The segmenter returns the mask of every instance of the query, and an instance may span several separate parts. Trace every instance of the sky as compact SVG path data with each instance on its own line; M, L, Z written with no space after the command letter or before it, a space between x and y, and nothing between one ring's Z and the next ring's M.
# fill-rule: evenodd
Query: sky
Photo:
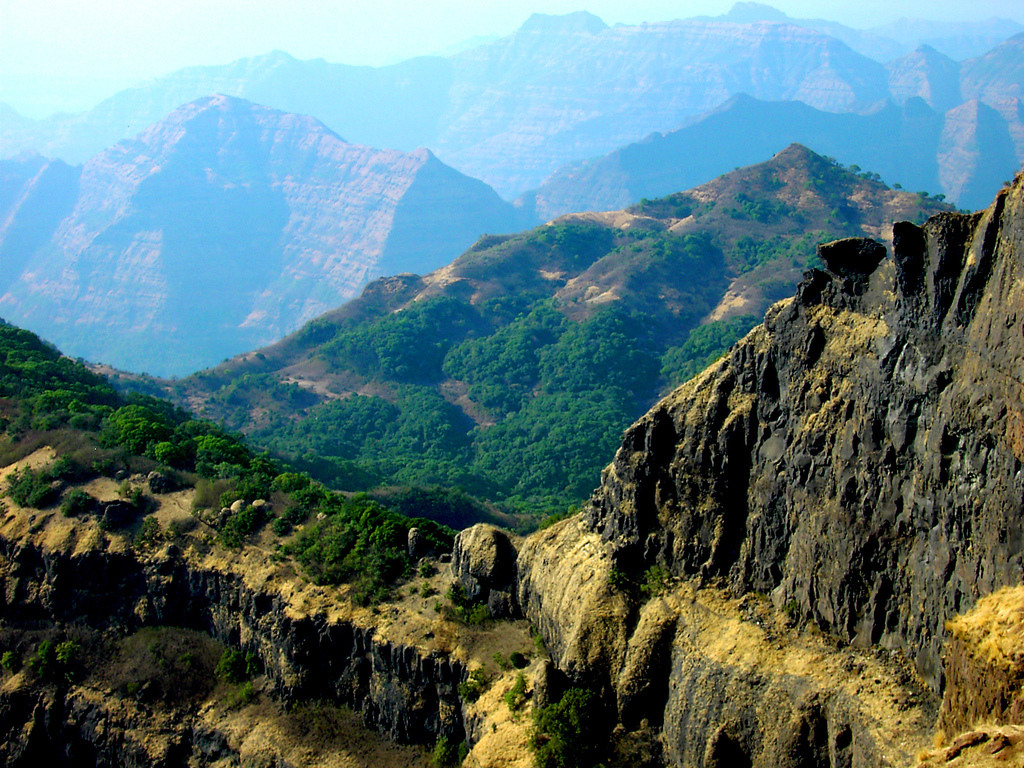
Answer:
M334 63L383 65L414 56L447 50L470 38L509 35L533 13L561 14L586 9L610 24L631 24L727 13L734 0L512 0L358 0L105 0L0 0L0 99L27 117L40 118L56 111L84 111L119 90L187 66L224 63L280 49L300 59L323 58ZM906 18L949 20L1008 18L1024 23L1024 4L1017 0L773 0L767 3L795 18L828 18L853 27L867 28Z

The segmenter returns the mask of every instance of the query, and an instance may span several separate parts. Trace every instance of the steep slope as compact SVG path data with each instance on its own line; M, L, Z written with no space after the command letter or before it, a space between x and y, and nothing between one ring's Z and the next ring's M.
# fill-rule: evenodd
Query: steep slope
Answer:
M444 263L484 232L515 230L523 219L489 188L446 167L424 149L407 155L345 143L315 119L282 113L223 95L187 104L142 134L96 156L78 170L54 161L16 186L19 198L0 230L0 251L6 257L0 311L12 321L45 334L73 355L99 359L119 367L168 375L186 373L243 350L271 342L354 294L370 279L388 271L429 270Z
M1019 328L1024 296L1024 175L980 214L939 214L922 228L905 222L895 226L893 260L878 242L847 239L820 250L825 269L810 271L794 298L779 303L730 354L666 398L630 428L584 513L526 541L517 562L519 602L571 678L613 690L620 718L658 722L672 764L847 765L865 758L863 751L904 749L903 756L875 754L868 763L903 764L914 741L884 745L871 725L886 725L905 738L928 729L928 722L850 702L845 671L816 679L802 662L773 660L755 644L700 630L711 617L728 615L716 595L767 595L779 618L812 626L841 642L905 656L935 692L944 689L942 654L948 621L997 588L1024 583L1024 477L1024 341ZM1011 631L991 640L1006 653L970 651L978 659L1017 658ZM671 598L646 602L635 584L660 584ZM773 614L750 617L771 645ZM1003 617L1019 615L1019 592L1007 594ZM957 624L960 641L974 632L970 624ZM954 708L970 715L964 692ZM970 621L986 631L984 612Z
M535 514L562 510L588 494L623 428L653 402L660 391L689 377L746 331L770 303L792 291L816 242L849 235L884 236L890 222L947 208L941 203L892 190L795 145L765 163L738 170L698 188L616 212L572 215L518 236L484 238L452 264L427 276L401 275L370 284L360 298L316 320L279 344L235 359L170 386L177 402L248 433L261 444L295 457L312 452L321 478L353 490L378 481L454 484Z

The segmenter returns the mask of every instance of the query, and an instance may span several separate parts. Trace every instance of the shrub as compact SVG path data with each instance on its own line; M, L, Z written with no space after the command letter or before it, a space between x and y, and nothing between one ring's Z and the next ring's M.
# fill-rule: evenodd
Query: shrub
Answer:
M559 702L534 710L534 726L531 742L537 768L588 768L598 762L606 744L598 711L599 699L593 692L582 688L569 688Z
M254 507L250 505L245 507L238 512L229 517L220 530L220 541L225 546L236 549L241 547L245 539L260 529L266 523L267 515L264 507Z
M662 566L658 565L653 565L645 571L643 581L640 587L641 591L648 597L654 597L660 594L666 589L671 578L670 572Z
M438 737L431 755L431 763L438 768L453 768L461 764L468 753L468 747L464 741L457 744L446 736L442 735Z
M35 654L28 660L28 665L41 679L54 680L73 681L77 665L77 656L80 649L79 642L72 640L66 640L59 643L44 639L37 648Z
M153 547L163 539L163 533L160 525L158 521L154 516L150 515L144 519L140 528L135 537L135 541L136 545L144 549Z
M466 681L459 684L458 689L459 696L464 700L470 702L476 702L490 684L490 679L481 667L476 667L469 675Z
M51 479L44 473L38 473L29 468L23 468L22 470L13 472L9 477L6 495L19 506L42 509L52 505L57 500L57 489L51 485Z
M519 711L525 703L526 699L526 680L523 673L519 672L512 687L505 693L504 699L506 704L511 712L515 713Z
M80 489L73 489L65 496L60 508L63 515L67 517L75 517L90 513L95 509L96 501L91 495Z
M460 585L454 585L447 590L444 597L450 602L445 611L447 618L469 625L480 625L491 619L490 611L486 603L471 600Z
M229 683L238 684L246 681L259 672L258 660L253 652L244 653L240 650L228 648L223 653L215 669L217 676Z

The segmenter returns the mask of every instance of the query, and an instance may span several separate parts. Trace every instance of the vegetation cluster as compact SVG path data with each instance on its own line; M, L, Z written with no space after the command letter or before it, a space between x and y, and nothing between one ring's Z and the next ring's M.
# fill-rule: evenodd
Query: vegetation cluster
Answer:
M353 598L364 605L385 598L397 577L410 575L414 564L407 551L409 529L418 528L422 551L440 553L452 549L453 530L429 519L405 516L363 495L349 497L331 490L262 453L253 453L240 438L209 422L195 419L169 403L144 394L120 395L107 383L27 331L0 324L0 427L0 455L6 464L31 453L41 445L54 445L61 449L55 461L38 469L24 468L9 474L3 494L19 506L46 508L58 505L67 517L100 513L98 501L79 486L98 476L126 477L132 472L158 471L168 484L194 487L198 514L215 528L218 544L235 549L269 525L269 534L277 538L281 555L294 557L316 583L353 583ZM154 517L139 518L151 505L142 487L125 479L119 484L120 504L109 503L99 522L109 528L135 526L135 545L146 548L164 535ZM263 502L274 498L274 512Z

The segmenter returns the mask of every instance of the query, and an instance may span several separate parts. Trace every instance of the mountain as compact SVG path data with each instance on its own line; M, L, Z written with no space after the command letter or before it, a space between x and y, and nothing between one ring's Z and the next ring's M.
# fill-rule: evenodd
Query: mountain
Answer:
M250 450L235 438L150 397L119 398L108 384L27 332L0 324L0 489L0 579L4 620L0 636L0 761L9 766L80 764L214 767L228 763L350 766L471 764L489 768L615 765L640 768L1019 765L1024 754L1024 652L1024 527L1021 520L1024 402L1021 378L1024 265L1024 175L974 215L941 213L922 225L896 224L891 259L881 242L857 237L823 245L801 284L723 357L663 399L626 430L592 497L580 512L522 538L483 524L458 532L398 514L363 496L334 493ZM413 749L372 743L353 716L367 728Z
M1019 51L1005 39L1020 29L1013 25L963 25L962 33L993 41L976 64L965 63L962 86L956 69L936 41L926 35L910 46L826 21L790 18L766 6L739 4L726 16L609 27L597 17L583 12L563 16L533 15L514 34L444 57L421 57L385 67L354 67L317 60L301 62L279 51L225 65L188 68L116 94L85 114L55 116L45 121L4 121L0 135L0 150L6 158L27 150L77 163L157 121L179 105L215 93L227 94L289 112L312 115L352 142L407 151L427 146L448 164L487 183L508 199L535 187L564 164L602 155L655 132L675 128L742 93L764 101L801 101L820 111L859 113L874 110L889 97L899 102L919 94L941 112L973 97L990 104L1020 90ZM935 44L921 62L912 52L930 41ZM802 139L791 135L774 149ZM849 160L867 166L864 157Z
M928 46L923 46L899 59L889 63L889 87L893 95L900 104L912 98L919 97L928 103L930 107L940 114L964 102L960 89L960 67L959 63Z
M1012 37L1024 32L1024 25L1016 21L1003 18L992 18L970 22L957 21L943 22L921 19L904 19L874 28L868 32L895 41L904 47L904 53L924 45L937 49L945 55L958 61L978 57Z
M169 385L163 390L195 411L248 434L259 445L288 456L327 482L353 491L379 483L454 484L483 497L529 513L560 511L586 497L621 430L667 388L685 379L739 338L772 302L791 292L817 242L850 235L886 236L891 222L946 209L944 203L893 190L794 144L765 163L741 169L695 189L612 213L571 215L516 236L483 238L451 264L426 276L400 275L371 283L359 298L317 319L283 341Z
M4 162L4 221L0 241L5 267L0 285L0 312L9 319L46 335L74 355L165 375L183 374L283 336L311 318L349 298L373 277L402 270L428 271L444 263L484 233L519 229L524 219L483 183L458 174L424 149L408 154L347 143L313 118L283 113L230 97L216 95L185 105L132 140L123 141L74 169L58 161Z
M57 116L29 127L3 126L2 143L4 157L28 150L77 163L156 121L181 104L215 93L225 93L289 112L312 115L352 142L408 150L426 145L447 163L490 184L509 198L532 187L564 163L602 153L706 111L740 91L764 99L800 99L820 109L839 111L865 108L888 96L884 66L855 52L836 39L792 24L689 20L609 28L592 14L576 14L563 17L536 15L510 36L445 58L424 57L381 68L343 66L318 60L298 62L281 51L223 66L189 68L115 95L81 115Z
M964 62L963 66L961 90L966 99L974 99L993 105L1003 102L1015 100L1019 103L1024 97L1024 32L1008 40L981 56Z
M794 141L849 164L871 168L889 182L917 190L939 190L960 206L977 207L1020 167L1024 154L1024 127L1018 101L1005 103L1000 110L975 102L964 102L942 115L914 95L900 106L890 103L863 114L823 112L799 102L765 102L741 95L681 129L654 135L601 157L569 165L552 174L540 187L520 197L517 204L544 220L570 211L613 209L644 197L654 197L707 180ZM970 162L966 161L957 148L969 144Z
M716 19L744 23L764 21L794 24L826 34L840 40L857 52L883 63L896 59L924 46L939 50L944 55L957 61L981 55L1016 34L1024 31L1024 25L1012 20L996 18L974 21L941 22L924 19L901 19L896 22L867 29L852 28L836 22L818 18L793 18L771 6L753 2L736 2L728 12Z

